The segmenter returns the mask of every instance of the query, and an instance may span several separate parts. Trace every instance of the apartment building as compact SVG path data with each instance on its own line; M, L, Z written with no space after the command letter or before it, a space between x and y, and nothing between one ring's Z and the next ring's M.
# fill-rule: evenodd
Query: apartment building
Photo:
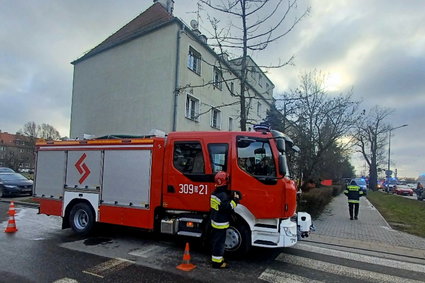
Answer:
M72 138L80 137L84 134L99 136L110 134L132 134L136 135L147 134L154 128L165 132L181 131L240 130L240 103L238 95L240 91L240 58L230 59L224 54L218 54L208 45L207 38L199 32L195 20L189 26L172 14L173 0L155 0L153 5L127 24L80 58L71 63L74 65L70 136ZM273 101L273 84L252 59L248 58L249 73L247 88L249 98L246 102L249 110L248 115L249 122L253 124L263 121Z
M18 134L12 134L0 131L0 167L9 167L15 170L21 169L34 169L34 140L29 137Z

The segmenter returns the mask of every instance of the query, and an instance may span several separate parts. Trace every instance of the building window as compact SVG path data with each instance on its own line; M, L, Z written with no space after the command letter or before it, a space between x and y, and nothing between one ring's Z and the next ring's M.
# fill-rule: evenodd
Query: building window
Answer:
M188 68L199 75L201 74L201 57L200 53L196 51L191 47L189 48L188 61Z
M218 89L221 90L222 90L222 86L223 78L222 71L218 68L214 66L213 75L213 86Z
M211 113L211 127L215 128L220 129L221 123L221 111L217 110L219 109L212 108Z
M257 115L261 117L262 111L262 105L259 101L257 104Z
M199 121L199 100L189 95L187 95L186 103L186 107L185 116L187 118L195 121Z
M260 72L259 75L258 82L259 86L262 86L262 80L263 78Z
M233 118L229 117L228 129L229 131L233 131L234 126L233 125Z
M233 96L234 93L234 82L230 82L230 91Z

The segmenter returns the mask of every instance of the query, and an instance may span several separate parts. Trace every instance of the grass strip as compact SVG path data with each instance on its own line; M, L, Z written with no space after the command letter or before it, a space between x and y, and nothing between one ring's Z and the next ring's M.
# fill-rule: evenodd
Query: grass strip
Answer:
M369 191L367 197L368 199L378 210L390 225L394 229L425 238L425 202L406 198L401 196L389 194L381 192L375 192Z

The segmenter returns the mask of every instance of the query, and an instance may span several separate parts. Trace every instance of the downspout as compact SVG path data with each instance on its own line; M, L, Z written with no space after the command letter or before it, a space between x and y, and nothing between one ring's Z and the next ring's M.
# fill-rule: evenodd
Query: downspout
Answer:
M181 28L177 33L177 39L176 54L175 75L174 97L173 121L173 126L172 131L176 131L177 129L177 109L178 105L179 85L179 73L180 53L180 44L181 34L184 30L184 26L183 23Z

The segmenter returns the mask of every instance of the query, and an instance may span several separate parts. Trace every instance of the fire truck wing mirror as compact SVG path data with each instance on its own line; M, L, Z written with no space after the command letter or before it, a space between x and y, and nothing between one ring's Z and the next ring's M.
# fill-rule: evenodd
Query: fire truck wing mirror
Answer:
M279 155L279 173L284 176L287 174L288 170L286 156L284 155Z
M292 150L296 152L300 152L300 148L299 147L294 145L292 148Z
M293 140L289 137L285 135L284 137L285 141L287 147L292 148L294 144Z
M283 138L278 138L274 141L276 141L276 144L278 151L283 153L284 151L285 153L285 143Z

